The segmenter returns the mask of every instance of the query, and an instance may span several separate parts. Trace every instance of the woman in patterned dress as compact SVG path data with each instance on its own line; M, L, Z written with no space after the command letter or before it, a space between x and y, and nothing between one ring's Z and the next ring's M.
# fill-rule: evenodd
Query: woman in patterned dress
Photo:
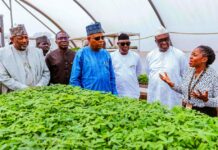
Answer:
M170 76L168 76L166 72L164 74L160 74L160 78L165 82L175 91L179 93L181 93L184 106L191 109L197 110L210 116L217 116L216 107L218 107L218 75L214 69L209 66L214 62L215 58L215 54L212 48L205 46L201 45L194 49L191 54L190 58L189 63L190 68L187 71L183 76L182 84L180 85L176 85L170 80Z

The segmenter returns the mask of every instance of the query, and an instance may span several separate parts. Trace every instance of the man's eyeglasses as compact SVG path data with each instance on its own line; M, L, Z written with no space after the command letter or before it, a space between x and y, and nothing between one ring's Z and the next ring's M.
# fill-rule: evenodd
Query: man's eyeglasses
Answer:
M99 36L92 39L95 39L97 41L101 40L100 39L104 40L104 36Z
M120 46L126 46L124 45L130 46L131 42L122 42L118 44L122 45Z
M165 42L169 42L171 40L168 38L164 38L162 39L158 39L157 41L158 43Z

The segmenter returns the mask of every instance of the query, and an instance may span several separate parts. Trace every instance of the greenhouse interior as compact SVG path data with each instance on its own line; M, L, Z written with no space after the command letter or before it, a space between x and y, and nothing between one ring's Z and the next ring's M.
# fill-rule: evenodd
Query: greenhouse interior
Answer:
M218 0L61 0L0 0L0 149L4 150L19 149L29 150L42 149L56 150L65 149L160 149L187 149L214 150L218 149L218 28Z

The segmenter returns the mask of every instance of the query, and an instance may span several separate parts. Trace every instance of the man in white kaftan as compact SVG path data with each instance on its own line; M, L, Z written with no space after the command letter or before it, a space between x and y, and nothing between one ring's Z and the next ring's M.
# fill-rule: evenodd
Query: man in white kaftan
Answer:
M170 40L169 33L164 28L160 28L156 34L155 38L155 42L157 43L158 48L155 49L150 52L149 53L146 58L146 65L145 63L146 72L148 76L149 80L148 87L148 91L147 98L148 102L160 101L162 104L166 105L170 108L171 108L177 105L182 105L181 99L180 97L181 95L177 93L170 89L171 88L167 85L160 79L159 74L165 73L166 71L171 79L176 82L177 85L181 83L182 76L185 71L187 70L188 66L187 59L184 53L180 50L172 46L170 46Z
M132 51L129 51L130 42L129 40L129 36L126 34L122 33L118 38L118 43L119 50L114 51L116 52L111 53L112 62L115 74L116 84L117 91L119 96L124 96L132 98L136 98L138 99L140 95L140 90L138 81L137 77L140 75L141 71L141 67L140 58L138 54Z
M41 50L36 48L32 48L28 47L29 40L24 25L20 25L18 26L10 29L11 33L11 39L13 43L14 44L7 47L2 48L0 51L0 81L3 84L2 91L4 93L15 90L22 89L33 86L44 86L48 84L50 79L50 73L46 65L43 54Z

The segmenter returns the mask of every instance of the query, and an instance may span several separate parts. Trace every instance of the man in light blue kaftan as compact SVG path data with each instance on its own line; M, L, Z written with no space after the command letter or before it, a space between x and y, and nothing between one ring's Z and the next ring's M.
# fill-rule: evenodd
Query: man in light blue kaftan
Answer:
M74 86L78 86L82 88L92 90L106 92L110 92L113 94L117 94L117 92L115 82L115 77L111 59L110 55L106 50L102 48L104 43L104 37L102 31L102 29L100 23L95 23L95 24L87 26L86 28L88 36L89 46L87 46L79 50L75 56L72 68L70 80L70 85Z
M10 29L12 45L0 49L0 82L3 84L1 88L2 93L7 93L11 91L19 90L35 86L44 86L48 85L50 78L50 73L45 61L43 54L41 50L34 47L29 46L29 37L27 33L24 25L19 25L15 27L13 27Z

